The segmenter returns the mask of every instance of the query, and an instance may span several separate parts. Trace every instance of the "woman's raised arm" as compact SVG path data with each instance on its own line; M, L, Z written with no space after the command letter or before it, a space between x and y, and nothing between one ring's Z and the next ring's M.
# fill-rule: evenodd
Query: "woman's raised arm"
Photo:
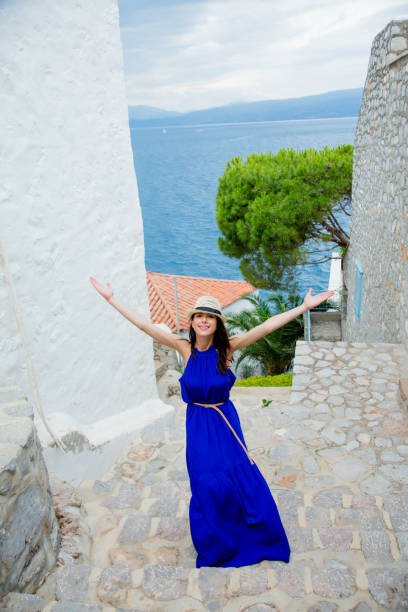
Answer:
M105 286L97 281L94 277L90 277L90 281L95 288L106 300L110 304L128 320L141 330L159 342L176 350L186 359L190 352L190 346L188 340L164 330L158 326L151 323L144 315L132 310L125 305L120 303L114 295L112 288L109 282Z
M298 316L310 309L315 307L326 300L335 293L332 291L328 291L312 296L313 289L310 289L301 305L285 312L274 315L261 324L246 332L241 333L229 338L232 351L238 350L251 344L270 333L283 326Z

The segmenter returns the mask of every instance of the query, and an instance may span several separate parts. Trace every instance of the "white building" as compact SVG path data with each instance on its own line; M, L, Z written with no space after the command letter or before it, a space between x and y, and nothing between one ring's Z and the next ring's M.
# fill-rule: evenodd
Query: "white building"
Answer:
M125 320L96 292L89 281L90 274L102 282L110 281L119 300L148 316L142 221L130 139L117 4L109 0L95 2L48 0L39 3L5 0L0 7L1 122L0 207L1 270L0 282L0 385L7 386L19 385L34 404L37 425L43 444L53 443L45 424L57 439L69 432L79 432L94 446L115 438L120 449L120 436L148 420L171 410L157 399L151 339ZM46 453L51 470L64 460L63 454L55 448Z

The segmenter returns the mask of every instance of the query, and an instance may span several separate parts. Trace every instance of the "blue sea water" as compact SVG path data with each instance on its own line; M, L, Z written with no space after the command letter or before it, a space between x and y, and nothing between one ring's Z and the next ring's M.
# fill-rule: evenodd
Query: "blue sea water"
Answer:
M217 239L220 234L215 219L215 203L219 177L223 174L227 161L236 156L245 157L252 153L269 152L275 153L282 148L293 148L297 150L353 143L357 117L346 118L248 123L139 128L131 128L131 139L144 226L146 269L164 273L230 279L242 279L238 260L226 257L218 250ZM330 263L304 267L299 270L299 287L304 293L312 286L316 292L327 289Z

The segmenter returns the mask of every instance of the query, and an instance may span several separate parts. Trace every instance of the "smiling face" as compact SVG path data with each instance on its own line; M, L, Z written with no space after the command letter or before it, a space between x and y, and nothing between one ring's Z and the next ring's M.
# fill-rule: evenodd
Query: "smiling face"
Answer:
M201 337L209 339L215 333L217 326L217 318L215 315L208 313L202 313L201 312L193 314L191 325L196 334L197 338Z

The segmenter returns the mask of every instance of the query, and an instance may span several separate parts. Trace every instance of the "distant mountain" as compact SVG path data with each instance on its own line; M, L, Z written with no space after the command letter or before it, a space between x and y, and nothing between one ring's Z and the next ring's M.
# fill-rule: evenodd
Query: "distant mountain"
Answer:
M196 124L219 123L252 122L280 120L291 120L344 117L351 116L358 116L360 107L363 88L334 91L311 96L281 100L272 100L244 103L238 103L180 114L172 113L158 117L138 117L130 115L130 109L151 107L129 107L130 127L187 125ZM160 109L153 109L164 113Z
M154 107L142 105L136 105L128 107L129 119L131 121L143 121L177 116L182 114L174 111L169 111Z

